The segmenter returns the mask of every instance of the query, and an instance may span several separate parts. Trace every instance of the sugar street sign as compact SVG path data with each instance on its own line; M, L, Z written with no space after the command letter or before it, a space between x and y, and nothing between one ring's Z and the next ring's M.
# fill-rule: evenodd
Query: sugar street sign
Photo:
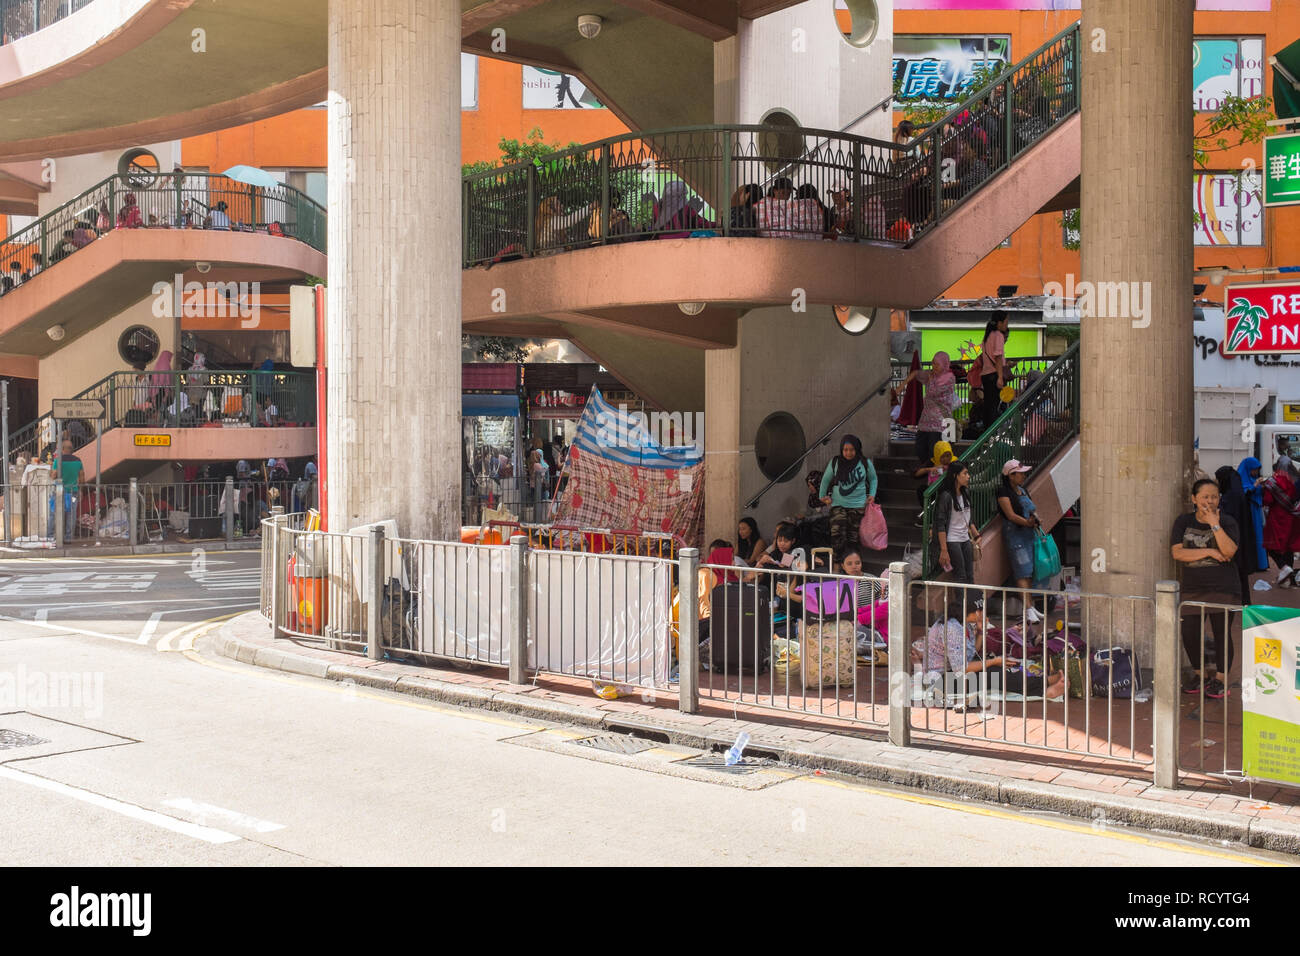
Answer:
M52 404L52 417L56 420L101 420L105 413L102 400L96 399L53 399Z
M1274 206L1300 204L1300 133L1289 133L1264 138L1264 206Z

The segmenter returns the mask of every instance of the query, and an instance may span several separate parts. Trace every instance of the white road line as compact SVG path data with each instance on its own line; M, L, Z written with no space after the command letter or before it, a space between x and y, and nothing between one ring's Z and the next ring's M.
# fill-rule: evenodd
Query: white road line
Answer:
M194 801L189 798L175 798L163 801L164 805L178 810L194 817L197 824L204 825L209 821L218 822L236 829L249 830L259 833L266 833L286 828L284 825L263 820L231 810L204 803Z
M212 844L221 844L240 841L241 837L226 831L182 820L135 805L4 766L0 766L0 778L41 788L121 815L148 824Z
M162 617L167 611L158 611L153 613L142 629L136 643L143 644L147 644L152 638Z
M132 644L136 644L140 642L135 638L68 626L63 626L50 623L46 621L30 620L0 615L0 621L4 621L56 631L63 633L75 633L94 637L98 637L120 642Z

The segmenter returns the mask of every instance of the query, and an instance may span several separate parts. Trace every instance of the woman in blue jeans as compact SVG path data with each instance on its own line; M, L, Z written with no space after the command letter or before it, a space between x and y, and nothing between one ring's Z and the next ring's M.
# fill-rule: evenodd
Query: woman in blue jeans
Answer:
M1004 519L1003 534L1011 567L1011 575L1018 588L1030 588L1033 575L1036 531L1040 523L1036 513L1036 508L1025 487L1026 475L1031 469L1012 458L1003 467L1003 479L997 494L997 502Z

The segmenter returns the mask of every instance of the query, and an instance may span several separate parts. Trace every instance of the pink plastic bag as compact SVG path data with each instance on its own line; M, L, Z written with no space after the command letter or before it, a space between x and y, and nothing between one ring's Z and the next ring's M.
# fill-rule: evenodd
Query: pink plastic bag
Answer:
M860 607L858 613L858 624L873 628L884 637L888 637L888 625L889 611L887 599L882 599L871 605Z
M863 546L872 550L885 550L888 546L888 530L885 518L881 507L873 502L866 509L860 524L860 541Z

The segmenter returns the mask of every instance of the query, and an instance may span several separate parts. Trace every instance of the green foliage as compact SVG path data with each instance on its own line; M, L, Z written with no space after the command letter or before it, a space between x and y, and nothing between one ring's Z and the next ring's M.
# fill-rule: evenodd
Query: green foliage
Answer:
M471 175L504 166L508 166L523 162L535 162L558 151L580 148L583 144L572 142L562 148L558 142L546 143L541 128L533 127L524 140L502 137L497 144L501 157L496 161L483 160L462 164L462 175Z
M462 347L472 349L477 357L484 360L513 363L525 362L529 351L521 344L525 340L502 336L473 336L462 334Z

